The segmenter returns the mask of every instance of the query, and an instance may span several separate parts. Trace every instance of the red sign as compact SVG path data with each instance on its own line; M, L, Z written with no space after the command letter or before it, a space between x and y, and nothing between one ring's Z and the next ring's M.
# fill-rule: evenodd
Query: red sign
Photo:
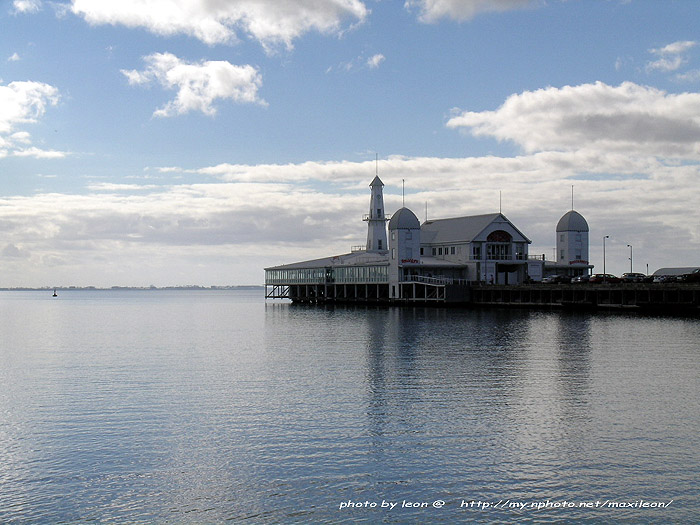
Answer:
M586 260L573 260L575 261L570 261L569 265L577 264L581 264L588 265L588 261Z
M419 260L415 259L403 259L402 258L401 263L406 263L419 264L420 262Z

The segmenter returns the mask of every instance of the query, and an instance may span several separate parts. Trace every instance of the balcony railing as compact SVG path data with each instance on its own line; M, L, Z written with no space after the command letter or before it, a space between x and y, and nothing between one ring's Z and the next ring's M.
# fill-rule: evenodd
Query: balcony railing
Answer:
M493 254L488 256L477 256L471 255L469 260L474 261L509 261L522 261L526 260L531 257L524 254L520 254L512 255L509 254L505 255L496 254L496 255ZM533 256L538 258L541 256Z
M404 278L403 282L418 282L433 285L463 284L469 284L469 281L464 279L456 279L448 277L430 277L419 275L409 275Z

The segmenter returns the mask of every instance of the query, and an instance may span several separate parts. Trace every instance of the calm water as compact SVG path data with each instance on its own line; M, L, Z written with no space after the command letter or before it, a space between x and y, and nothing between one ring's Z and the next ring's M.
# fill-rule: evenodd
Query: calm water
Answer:
M474 311L433 309L315 308L264 302L260 291L72 291L53 299L45 292L0 292L0 522L124 522L213 523L228 520L256 523L357 522L563 522L691 523L700 519L700 321L693 319L500 310ZM429 507L402 507L403 500Z

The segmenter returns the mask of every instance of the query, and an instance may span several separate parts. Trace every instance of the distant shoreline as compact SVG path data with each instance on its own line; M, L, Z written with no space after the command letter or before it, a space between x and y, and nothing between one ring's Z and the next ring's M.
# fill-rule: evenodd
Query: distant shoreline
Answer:
M186 286L169 286L159 287L153 286L139 287L121 286L103 287L87 286L81 287L77 286L51 287L0 287L0 291L94 291L113 291L117 290L132 291L153 291L176 290L250 290L264 289L264 285L237 285L209 286L190 285Z

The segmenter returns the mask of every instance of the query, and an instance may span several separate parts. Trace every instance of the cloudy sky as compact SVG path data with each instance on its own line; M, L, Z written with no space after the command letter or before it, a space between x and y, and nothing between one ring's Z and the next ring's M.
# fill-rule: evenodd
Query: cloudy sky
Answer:
M700 264L700 7L693 1L610 0L593 2L578 0L4 0L0 10L0 286L214 285L263 283L263 267L340 253L365 242L369 187L377 168L384 183L387 211L400 208L405 180L405 203L421 218L437 218L496 212L500 208L533 241L529 252L552 255L557 220L574 205L591 226L591 262L602 272L602 237L607 234L607 271L628 272L631 243L635 271Z

